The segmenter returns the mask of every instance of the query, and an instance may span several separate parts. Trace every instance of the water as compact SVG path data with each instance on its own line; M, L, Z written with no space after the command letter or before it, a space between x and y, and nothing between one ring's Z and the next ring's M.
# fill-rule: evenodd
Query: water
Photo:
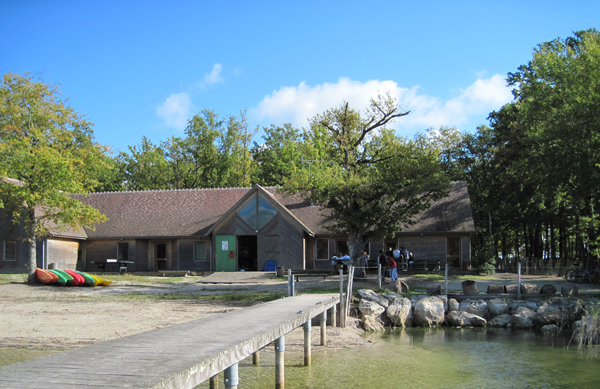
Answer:
M600 388L600 359L597 355L600 348L586 349L580 352L575 345L567 348L564 338L546 338L541 334L530 331L513 331L505 329L454 329L450 328L431 329L412 328L403 330L397 329L367 336L377 344L360 349L350 349L313 351L312 366L303 367L303 353L286 353L285 388L520 388ZM274 387L275 379L274 352L261 352L261 366L253 366L250 357L239 364L240 388L263 388ZM198 387L207 389L208 381ZM223 375L219 374L220 385L223 385Z

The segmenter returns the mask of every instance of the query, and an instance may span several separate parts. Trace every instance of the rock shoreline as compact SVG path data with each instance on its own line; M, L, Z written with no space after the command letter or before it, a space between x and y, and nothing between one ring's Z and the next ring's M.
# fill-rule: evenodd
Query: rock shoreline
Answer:
M447 300L445 295L411 295L407 298L398 293L387 293L380 295L370 289L362 289L357 292L360 299L357 307L363 328L369 332L380 331L387 327L432 327L439 326L462 327L486 327L538 330L548 334L556 334L563 331L573 331L575 340L586 334L579 334L578 328L588 328L591 321L597 324L597 316L586 316L586 312L597 310L600 304L596 298L587 301L574 297L554 297L518 299L514 297L485 299L468 298L459 302L454 297ZM595 328L596 333L590 336L598 338L600 328ZM589 337L585 337L584 343L588 342Z

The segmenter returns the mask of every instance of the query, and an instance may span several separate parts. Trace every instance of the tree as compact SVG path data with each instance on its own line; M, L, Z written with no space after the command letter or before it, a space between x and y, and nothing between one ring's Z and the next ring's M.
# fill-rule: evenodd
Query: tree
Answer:
M264 186L280 186L284 184L291 175L294 164L299 165L302 156L299 147L302 133L287 122L283 127L272 126L268 128L263 129L265 133L264 137L265 143L260 145L255 142L251 151L253 159L256 164L256 169L254 174L253 181L258 184Z
M360 264L360 258L367 241L379 239L392 235L403 227L414 223L413 217L430 206L430 202L444 197L448 193L449 183L440 163L438 150L430 146L422 137L412 141L398 137L386 125L410 112L403 112L393 99L388 96L372 100L369 109L362 114L352 109L345 103L312 118L310 130L305 134L302 151L306 159L315 161L310 168L305 164L295 165L290 178L281 190L289 194L299 193L304 199L324 208L333 223L330 229L335 232L348 235L348 244L352 264Z
M29 282L35 282L36 256L36 237L46 236L51 228L61 230L69 228L90 227L106 219L99 211L72 198L68 194L85 194L99 182L88 176L88 166L103 164L105 147L93 142L91 124L85 120L62 100L57 86L34 80L27 74L23 75L5 74L0 89L0 176L18 179L22 185L15 185L0 180L0 206L9 211L15 223L24 225L30 260L28 267Z

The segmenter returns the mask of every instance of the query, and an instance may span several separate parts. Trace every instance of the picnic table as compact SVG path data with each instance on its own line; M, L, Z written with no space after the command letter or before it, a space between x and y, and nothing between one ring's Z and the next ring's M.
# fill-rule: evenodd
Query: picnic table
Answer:
M127 268L128 264L132 264L135 262L131 261L114 259L107 259L103 261L92 261L89 263L94 263L97 265L98 271L102 271L104 272L106 268L106 265L110 263L114 263L118 264L119 269L119 273L123 273L127 272Z

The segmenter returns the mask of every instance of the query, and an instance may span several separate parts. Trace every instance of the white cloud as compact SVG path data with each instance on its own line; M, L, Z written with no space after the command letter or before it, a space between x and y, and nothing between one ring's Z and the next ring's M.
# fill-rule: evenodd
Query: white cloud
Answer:
M401 87L394 81L389 80L385 81L373 80L365 82L354 81L347 78L340 78L336 84L326 83L312 87L303 82L297 86L281 88L264 97L257 107L250 110L251 114L260 122L266 122L275 124L290 122L299 127L307 125L309 118L330 108L338 106L345 100L355 109L363 109L367 107L370 99L388 93L397 100L403 109L411 111L410 115L404 117L395 124L399 130L423 130L428 127L451 126L459 126L468 122L470 116L486 114L512 100L512 95L502 76L495 75L487 79L479 77L473 84L460 91L459 95L445 101L433 96L419 93L419 86L408 88Z
M223 68L221 64L220 63L216 63L215 65L214 63L212 70L204 76L203 80L203 84L206 85L210 85L218 83L224 83L224 79L221 73Z
M182 129L186 126L189 114L193 107L193 106L189 97L186 93L177 93L170 96L159 106L157 108L156 112L159 117L163 119L166 125L173 128Z

